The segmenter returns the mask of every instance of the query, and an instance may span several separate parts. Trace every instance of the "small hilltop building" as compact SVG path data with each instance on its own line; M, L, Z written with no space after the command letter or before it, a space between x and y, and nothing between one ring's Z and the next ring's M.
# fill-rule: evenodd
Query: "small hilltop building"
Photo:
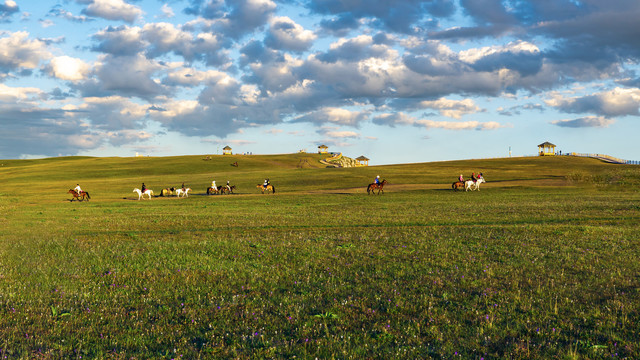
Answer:
M325 145L321 145L319 146L318 147L318 153L321 154L328 154L328 147Z
M225 146L223 149L223 155L232 155L232 148L228 146Z
M539 156L552 156L556 154L555 150L556 146L548 141L538 145L538 152Z

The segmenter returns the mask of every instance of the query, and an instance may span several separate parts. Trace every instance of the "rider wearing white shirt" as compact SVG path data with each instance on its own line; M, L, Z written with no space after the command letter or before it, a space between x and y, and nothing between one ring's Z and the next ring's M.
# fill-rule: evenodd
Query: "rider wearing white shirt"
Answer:
M77 186L73 189L79 194L83 193L82 192L82 191L79 184L77 184Z

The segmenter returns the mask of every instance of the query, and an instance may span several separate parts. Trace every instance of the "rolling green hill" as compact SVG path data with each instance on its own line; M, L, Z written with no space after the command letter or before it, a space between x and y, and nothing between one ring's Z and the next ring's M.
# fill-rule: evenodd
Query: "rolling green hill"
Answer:
M640 166L609 164L588 158L540 157L472 160L348 168L324 168L316 153L254 156L189 156L153 158L98 158L82 157L0 161L0 358L178 359L367 358L402 359L559 359L640 358L640 277L640 230ZM159 197L139 202L131 190L144 182L155 191L184 183L195 190L189 198ZM487 181L478 192L453 192L450 184L462 173L467 176L482 171ZM220 186L229 180L238 187L238 195L203 195L213 178ZM377 174L390 181L383 195L366 195L365 187ZM87 202L70 202L66 191L79 182L92 198ZM276 195L261 195L256 186L267 176L276 187Z

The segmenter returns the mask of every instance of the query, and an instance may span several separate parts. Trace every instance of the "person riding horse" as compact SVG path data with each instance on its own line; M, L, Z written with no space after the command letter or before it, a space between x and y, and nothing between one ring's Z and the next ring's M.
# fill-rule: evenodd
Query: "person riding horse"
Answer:
M82 194L83 190L82 192L82 189L81 189L79 184L77 184L77 185L74 189L79 195Z
M380 177L378 174L374 180L374 182L376 185L380 185Z
M142 194L143 193L146 191L146 187L145 183L142 183L141 190Z
M264 180L263 186L265 189L269 186L267 185L270 185L269 179L268 178Z

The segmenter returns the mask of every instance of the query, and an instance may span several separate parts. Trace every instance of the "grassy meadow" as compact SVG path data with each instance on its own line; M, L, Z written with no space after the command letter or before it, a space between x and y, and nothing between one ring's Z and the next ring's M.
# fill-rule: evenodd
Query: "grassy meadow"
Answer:
M260 156L200 156L128 158L69 157L34 160L0 160L0 358L19 359L97 358L104 359L318 358L323 359L569 359L640 358L640 166L613 165L590 159L569 157L519 158L456 161L338 169L323 168L316 153ZM139 201L132 190L144 183L155 192L183 183L193 189L188 198L160 197ZM462 173L468 177L472 171L483 172L487 182L477 192L453 192L450 184ZM237 187L237 194L206 196L206 189L214 178L219 186L229 181ZM367 195L366 186L377 174L389 181L382 195ZM67 191L78 183L92 196L89 202L71 202ZM262 195L256 185L269 177L277 193Z

